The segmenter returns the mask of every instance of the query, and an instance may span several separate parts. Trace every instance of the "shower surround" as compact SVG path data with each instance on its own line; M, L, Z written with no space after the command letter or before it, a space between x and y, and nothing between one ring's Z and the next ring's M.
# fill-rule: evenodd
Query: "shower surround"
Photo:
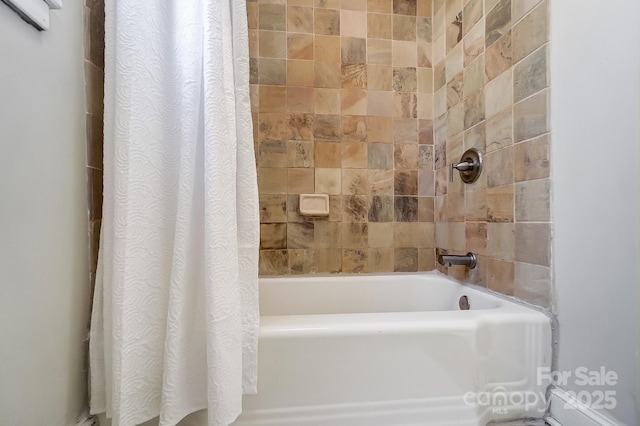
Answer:
M478 268L469 271L462 267L436 268L450 275L551 309L549 140L548 81L548 0L434 0L262 0L248 3L252 73L252 103L261 206L261 276L293 274L414 271L435 269L435 247L457 254L473 251L478 255ZM448 165L459 160L464 150L474 146L484 154L484 172L476 183L465 186L457 176L449 183ZM324 219L302 218L297 212L299 193L329 193L332 213Z

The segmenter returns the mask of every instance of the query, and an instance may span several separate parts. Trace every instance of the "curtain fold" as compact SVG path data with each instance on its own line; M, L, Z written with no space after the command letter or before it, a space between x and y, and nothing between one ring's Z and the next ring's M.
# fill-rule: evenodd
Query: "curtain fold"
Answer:
M174 425L191 412L208 408L208 425L229 425L241 413L241 394L257 392L258 278L258 255L259 233L258 198L249 96L249 64L246 7L243 0L168 0L163 2L131 0L105 0L105 90L104 206L99 258L90 337L91 387L91 413L106 412L116 426L136 425L159 415L161 426Z

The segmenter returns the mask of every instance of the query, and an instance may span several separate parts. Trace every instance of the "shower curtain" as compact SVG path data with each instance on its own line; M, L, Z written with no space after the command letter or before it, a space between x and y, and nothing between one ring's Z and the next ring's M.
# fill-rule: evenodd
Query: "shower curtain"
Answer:
M208 408L208 425L228 425L240 414L242 393L256 393L258 313L257 274L259 234L258 200L249 95L248 35L245 0L106 0L104 196L102 229L90 337L90 401L92 414L106 412L116 426L131 426L159 416L161 426L177 424L186 414Z

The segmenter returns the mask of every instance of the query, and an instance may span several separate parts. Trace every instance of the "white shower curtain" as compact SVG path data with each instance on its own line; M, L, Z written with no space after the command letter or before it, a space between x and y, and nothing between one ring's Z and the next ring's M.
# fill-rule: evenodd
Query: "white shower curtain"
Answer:
M248 37L245 0L106 0L104 203L100 252L90 336L91 413L106 412L116 426L130 426L160 416L160 425L174 425L192 411L208 409L208 425L228 425L240 414L242 393L256 393L258 313L257 274L259 233L258 200L249 97Z

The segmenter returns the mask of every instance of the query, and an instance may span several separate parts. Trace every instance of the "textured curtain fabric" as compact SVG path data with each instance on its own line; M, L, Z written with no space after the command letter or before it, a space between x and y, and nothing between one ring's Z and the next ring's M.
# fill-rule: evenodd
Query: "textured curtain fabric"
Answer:
M240 414L242 393L256 393L258 314L258 255L259 233L258 200L249 95L248 37L245 0L106 0L104 203L99 259L90 336L91 413L106 412L116 426L135 425L160 415L160 425L174 425L191 412L208 408L208 425L229 425Z

